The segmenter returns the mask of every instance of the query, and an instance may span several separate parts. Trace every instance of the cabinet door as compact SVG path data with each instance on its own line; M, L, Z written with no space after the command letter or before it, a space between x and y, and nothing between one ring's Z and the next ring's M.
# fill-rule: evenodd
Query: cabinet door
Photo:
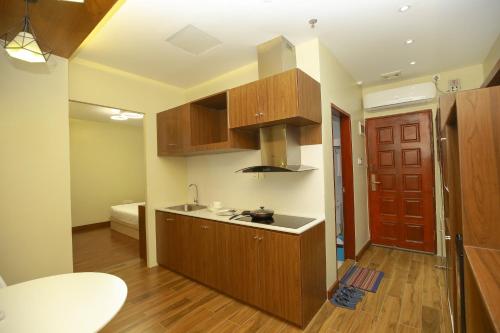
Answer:
M217 253L217 288L234 297L253 305L259 305L259 292L258 270L257 231L253 229L224 223L216 223Z
M300 236L283 233L264 230L260 230L258 239L259 247L259 271L260 285L259 283L260 306L267 311L302 326L301 294L300 259Z
M182 242L181 231L182 225L181 216L162 212L156 212L156 230L157 252L157 260L159 264L175 271L180 272L182 269Z
M188 105L184 105L165 111L161 112L157 114L157 135L158 155L165 155L179 153L187 148L187 139L189 134Z
M259 116L260 110L258 100L259 80L239 87L234 88L228 91L229 99L228 111L229 113L229 122L230 128L235 128L248 126L257 124L260 121Z
M300 70L297 70L297 83L298 105L298 114L300 117L319 124L321 123L322 116L321 113L321 90L320 83L315 80Z
M267 92L267 106L263 113L261 121L264 122L270 122L294 117L298 115L297 75L297 70L291 70L280 74L264 79Z
M191 266L192 277L201 282L210 286L216 286L216 280L217 265L216 260L216 223L207 220L199 219L193 219L191 224L190 243L191 250L189 252L191 258L192 268Z

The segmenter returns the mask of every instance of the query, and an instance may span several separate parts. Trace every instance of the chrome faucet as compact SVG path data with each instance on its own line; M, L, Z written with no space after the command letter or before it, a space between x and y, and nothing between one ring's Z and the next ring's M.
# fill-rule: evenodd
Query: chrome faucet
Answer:
M196 191L196 194L194 200L193 200L196 205L198 204L198 187L197 185L193 183L194 184L191 184L187 187L189 188L194 187Z

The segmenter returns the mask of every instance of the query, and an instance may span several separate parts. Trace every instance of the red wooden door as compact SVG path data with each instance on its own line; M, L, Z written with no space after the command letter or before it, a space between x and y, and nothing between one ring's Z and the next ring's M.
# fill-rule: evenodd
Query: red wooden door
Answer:
M368 170L368 182L371 236L374 244L384 245L435 253L435 216L434 193L434 170L431 111L424 111L415 113L368 119L366 123L367 147L369 165Z

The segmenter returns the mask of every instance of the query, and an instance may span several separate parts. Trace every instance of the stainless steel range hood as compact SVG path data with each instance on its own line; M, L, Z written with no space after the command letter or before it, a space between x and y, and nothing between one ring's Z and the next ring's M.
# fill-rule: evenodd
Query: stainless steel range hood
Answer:
M317 168L301 164L300 136L300 132L299 128L291 125L281 124L275 126L260 128L260 135L261 157L261 165L248 167L237 171L246 173L255 172L295 172L313 170ZM262 79L285 71L296 67L295 47L287 40L282 36L279 37L257 46L259 78Z
M248 167L238 171L248 173L253 172L295 172L313 170L317 168L301 164L300 135L299 128L292 126L288 126L285 124L281 124L270 127L260 128L261 159L262 165Z

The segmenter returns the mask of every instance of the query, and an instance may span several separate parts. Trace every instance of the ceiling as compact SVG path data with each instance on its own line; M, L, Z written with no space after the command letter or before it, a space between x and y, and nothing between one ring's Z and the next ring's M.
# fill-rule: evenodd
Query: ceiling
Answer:
M369 84L381 81L380 74L401 69L405 78L483 62L500 31L500 0L355 0L133 0L127 0L93 38L76 53L79 57L181 87L189 87L256 60L256 45L282 34L295 44L319 37L353 76L357 80ZM190 24L207 33L223 43L199 55L193 55L168 43L166 39ZM318 18L317 28L311 29L307 23L310 18ZM411 4L410 10L401 14L398 9L405 4ZM414 39L414 44L406 45L405 41L410 38ZM410 61L416 61L416 65L410 65Z
M52 51L52 53L65 58L69 58L104 16L111 8L117 0L86 0L84 4L66 1L46 0L38 0L29 4L29 13L32 25L44 51ZM0 0L0 35L2 35L14 27L12 33L17 34L22 28L22 21L25 9L25 5L23 0Z
M123 121L115 120L110 119L111 115L115 114L117 109L85 103L70 101L69 104L69 117L75 119L79 119L84 120L118 124L123 125L135 126L140 127L143 123L143 119L128 119Z

